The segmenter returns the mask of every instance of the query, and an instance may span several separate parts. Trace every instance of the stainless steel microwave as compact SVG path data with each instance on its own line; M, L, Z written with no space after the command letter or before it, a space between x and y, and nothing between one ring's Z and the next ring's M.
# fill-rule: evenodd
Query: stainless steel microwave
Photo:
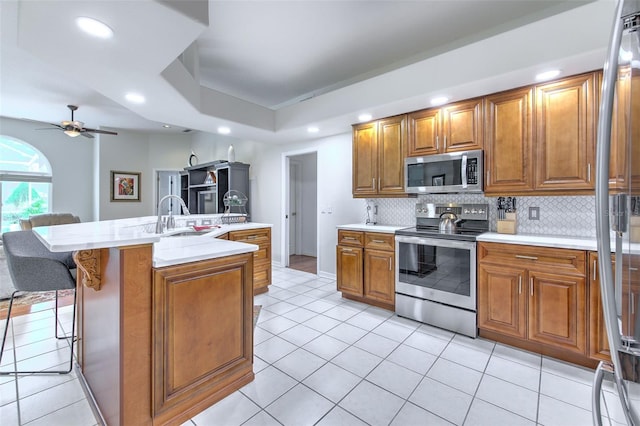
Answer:
M472 151L458 152L418 157L405 158L405 192L410 193L461 193L465 192L472 193L481 193L483 189L483 150L470 150Z

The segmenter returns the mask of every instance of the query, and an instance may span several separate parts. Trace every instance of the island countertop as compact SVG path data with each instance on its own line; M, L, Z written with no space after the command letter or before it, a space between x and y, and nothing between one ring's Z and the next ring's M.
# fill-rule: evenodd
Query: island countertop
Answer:
M152 216L93 222L88 222L33 228L35 233L49 250L55 252L87 250L145 244L154 244L153 267L160 267L254 251L258 249L256 245L216 239L216 237L231 231L270 227L273 225L254 222L214 225L219 217L200 215L176 216L177 227L162 234L154 233L157 216ZM195 231L193 226L185 226L186 220L209 223L210 228L192 236L171 236Z

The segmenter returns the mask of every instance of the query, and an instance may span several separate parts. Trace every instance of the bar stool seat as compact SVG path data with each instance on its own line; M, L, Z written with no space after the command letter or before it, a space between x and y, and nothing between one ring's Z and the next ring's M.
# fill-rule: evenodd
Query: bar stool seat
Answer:
M68 374L73 368L73 352L75 333L76 295L76 282L72 270L75 266L70 252L62 252L58 253L49 251L33 232L32 230L5 232L2 237L9 272L16 290L11 294L0 351L0 364L2 359L14 299L17 293L24 292L39 292L56 291L55 334L57 338L58 318L57 311L58 305L57 296L59 290L74 290L73 313L73 318L71 335L60 339L71 339L71 344L69 368L64 370L24 371L0 371L1 375L12 374Z

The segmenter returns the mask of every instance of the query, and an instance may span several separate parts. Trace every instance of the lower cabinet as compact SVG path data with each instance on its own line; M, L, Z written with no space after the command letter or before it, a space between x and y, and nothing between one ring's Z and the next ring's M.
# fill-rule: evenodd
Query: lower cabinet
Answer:
M253 258L250 252L221 258L153 269L152 312L152 347L150 355L152 359L152 414L159 424L181 424L185 416L189 418L253 380L253 292L251 275Z
M492 243L479 243L478 248L478 327L482 336L573 362L588 364L587 355L587 309L586 256L585 251Z
M395 267L394 238L393 234L343 230L338 230L338 244L336 248L337 268L337 289L342 292L343 297L352 299L391 310L395 310Z
M258 228L253 229L234 231L230 231L227 235L228 240L241 242L258 245L259 249L253 253L254 258L253 265L253 272L254 294L259 294L268 291L268 287L271 283L271 269L272 265L271 258L271 228Z
M598 264L598 256L597 252L589 252L589 259L590 270L589 287L590 292L589 301L590 324L589 341L589 356L594 359L610 361L610 349L608 341L608 337L604 320L603 306L601 301L600 284L600 276Z

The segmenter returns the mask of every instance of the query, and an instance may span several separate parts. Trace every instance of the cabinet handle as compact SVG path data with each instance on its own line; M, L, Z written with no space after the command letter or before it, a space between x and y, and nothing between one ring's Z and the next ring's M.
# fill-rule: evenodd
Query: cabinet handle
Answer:
M342 251L345 252L351 252L354 250L346 248L342 248Z
M444 135L444 143L443 147L446 151L447 145L447 137L448 136Z
M634 315L635 315L635 293L631 293L631 314Z
M638 268L633 267L629 267L629 271L638 271Z
M592 164L588 163L587 168L587 181L590 182L591 182L591 165Z
M593 263L593 280L595 281L597 278L597 273L596 269L597 265L597 262L594 258Z
M374 243L383 243L386 241L382 240L377 240L375 239L371 241Z
M534 294L533 277L530 277L530 295L533 296Z
M390 272L392 269L392 264L391 259L388 259L389 269Z
M439 136L436 135L436 150L439 150Z
M522 277L523 276L519 275L518 292L518 294L521 294L522 292Z
M343 240L356 240L356 238L354 237L343 237Z
M533 256L519 255L515 255L515 257L521 259L534 260L538 260L538 257Z
M487 170L486 175L486 185L489 186L490 184L490 170Z
M374 190L376 190L376 181L375 176L372 180L373 191Z
M249 240L256 239L257 237L257 235L249 235L251 236L247 236L248 241Z

